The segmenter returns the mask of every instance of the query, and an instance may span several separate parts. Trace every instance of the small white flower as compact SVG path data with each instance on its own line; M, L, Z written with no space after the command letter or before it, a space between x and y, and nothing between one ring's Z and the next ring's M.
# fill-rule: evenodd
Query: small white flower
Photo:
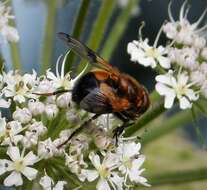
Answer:
M32 114L32 115L36 116L42 114L44 112L45 106L42 102L38 101L30 100L28 103L28 107Z
M36 93L43 93L54 92L56 90L53 84L53 82L47 79L44 79L40 81L39 84L34 91Z
M69 107L72 100L71 97L71 93L69 92L67 93L65 93L57 97L56 102L58 107L61 108L68 108Z
M48 119L52 119L57 116L57 115L59 111L58 107L54 104L48 104L46 105L45 106L45 112L48 118Z
M43 187L43 190L62 190L64 189L64 185L68 184L67 183L66 181L58 181L55 185L53 179L46 174L45 176L41 177L40 182L39 180L39 184Z
M195 70L199 67L199 63L197 61L198 55L199 57L199 52L194 49L193 47L191 48L186 47L186 48L179 49L175 48L170 48L169 53L169 57L172 63L175 63L181 66L190 70L190 71Z
M106 189L104 190L109 190L111 189L110 184L112 187L112 189L117 190L118 190L121 185L122 183L123 185L124 180L123 178L119 178L120 179L121 179L119 184L116 184L114 180L114 176L116 179L119 177L118 174L114 171L112 171L118 167L118 159L117 155L110 153L106 154L106 155L102 163L101 162L99 155L98 155L93 152L92 151L89 155L89 158L91 161L96 170L82 170L82 175L86 177L89 182L93 181L99 177L98 184L97 182L96 188L97 190L101 190Z
M55 145L52 141L51 138L49 138L44 141L39 141L38 146L38 156L42 158L47 159L53 157L56 152L58 151Z
M22 103L26 101L26 98L36 98L36 95L32 94L33 89L36 88L37 82L38 84L37 75L35 71L33 71L33 74L26 74L22 76L17 71L15 72L11 71L6 74L5 72L4 75L4 81L6 85L6 86L3 90L5 97L9 98L13 98L13 100L19 103Z
M38 157L31 151L25 156L24 155L24 150L21 155L18 147L9 147L7 151L7 155L9 156L11 160L1 159L0 162L0 173L1 175L5 173L6 172L12 172L4 181L4 185L7 186L19 186L23 184L23 180L21 174L25 176L30 181L35 179L38 172L36 169L29 167L35 164L38 161Z
M206 80L206 75L202 72L198 70L193 71L191 72L191 76L189 77L191 77L191 81L195 84L199 86L202 86L203 84Z
M105 130L99 127L99 128L95 126L96 127L92 126L91 132L90 132L94 140L95 145L100 149L105 150L108 148L109 148L109 146L114 144L114 142L112 138L108 136Z
M8 123L6 123L5 118L0 118L0 143L3 145L11 145L12 143L16 144L24 137L18 133L22 132L24 130L21 125L18 121L12 121Z
M29 109L25 108L21 109L17 107L16 111L13 113L13 119L18 121L23 124L25 124L31 121L32 117L32 115Z
M165 101L164 106L166 108L171 108L174 102L174 99L177 97L179 101L180 107L181 109L185 109L193 107L192 106L192 101L196 101L197 100L199 96L195 93L193 89L189 88L194 84L190 83L189 82L189 77L185 72L181 73L177 73L179 74L175 77L174 78L173 73L171 70L166 74L162 75L158 75L156 78L157 83L155 87L158 93L163 96L165 97Z
M22 143L25 148L29 148L34 145L37 145L38 141L38 135L35 133L28 131L26 131L25 134L22 139Z
M138 155L141 153L139 153L141 146L140 142L136 144L135 142L121 142L117 148L116 152L119 156L121 164L119 167L119 169L125 176L125 182L129 176L130 181L142 184L142 185L149 186L148 182L147 184L147 179L141 176L141 174L144 170L145 169L140 169L145 159L146 158L142 155Z
M168 69L169 67L170 69L170 60L166 57L165 56L167 53L167 49L166 49L162 46L155 47L157 46L156 40L153 46L150 46L148 43L148 39L145 39L143 42L142 38L140 41L134 41L129 43L127 48L127 52L131 55L131 61L137 62L142 65L146 67L150 66L153 68L154 68L159 64L164 68Z
M171 3L169 3L168 14L169 14L170 22L166 23L163 28L163 30L166 34L166 36L170 39L175 40L175 42L182 44L189 45L193 45L198 40L200 41L197 45L199 44L199 46L203 47L204 41L200 39L195 39L197 38L199 33L203 32L207 27L207 25L203 26L202 28L198 28L200 24L204 18L207 11L207 9L205 9L203 13L200 17L195 23L191 24L187 19L189 8L186 8L188 1L186 0L183 4L180 11L179 20L177 21L175 21L172 15L171 8Z
M79 123L80 121L80 117L78 113L77 115L77 111L73 109L69 109L66 113L66 118L71 124L75 124L74 125Z
M71 155L70 153L70 155L65 153L65 165L69 168L72 173L76 174L78 178L82 181L83 181L85 180L85 176L82 175L82 169L87 168L88 166L86 162L85 162L83 158L83 154L75 154Z
M19 35L17 29L9 25L10 20L13 20L15 18L14 16L10 14L11 10L11 7L7 6L6 7L6 2L0 2L0 32L2 36L6 38L7 41L13 42L17 42L19 39Z
M38 135L38 136L43 135L47 132L47 127L45 127L41 121L39 122L35 121L34 120L32 124L28 126L28 130Z
M71 73L64 73L66 61L68 54L69 56L70 51L68 51L64 57L62 62L61 73L59 73L58 68L59 70L59 65L62 58L62 56L59 57L56 64L56 76L51 72L48 70L46 74L47 78L53 81L55 88L62 88L67 90L71 90L76 82L82 76L86 69L88 65L86 65L84 69L80 72L80 74L73 79L71 79L70 74Z

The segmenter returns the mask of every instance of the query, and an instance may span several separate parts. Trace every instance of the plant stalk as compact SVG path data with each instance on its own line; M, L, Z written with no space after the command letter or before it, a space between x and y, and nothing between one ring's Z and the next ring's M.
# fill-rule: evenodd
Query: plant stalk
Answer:
M53 64L51 63L52 59L53 49L54 39L55 23L56 19L57 9L58 0L54 0L47 4L48 8L48 11L46 24L44 38L43 44L42 57L42 62L40 72L40 74L42 74Z

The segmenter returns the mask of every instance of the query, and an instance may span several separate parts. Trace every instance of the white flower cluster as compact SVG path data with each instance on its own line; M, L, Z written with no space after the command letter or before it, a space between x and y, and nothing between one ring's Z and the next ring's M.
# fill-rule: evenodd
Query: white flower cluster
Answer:
M137 62L146 67L150 66L152 68L166 72L156 76L157 85L155 86L156 90L160 95L165 97L165 108L171 108L173 105L176 98L179 102L180 108L183 109L191 108L193 102L198 100L202 96L207 97L207 45L204 33L207 29L207 25L200 27L201 22L203 21L207 11L207 9L205 9L201 16L196 22L191 24L187 19L189 8L186 0L183 4L180 11L179 20L175 21L171 12L171 4L170 2L168 10L170 21L164 23L159 32L152 47L149 44L148 39L143 40L141 34L141 26L140 31L140 41L129 42L127 50L131 57L131 61ZM168 41L165 46L157 46L160 35L163 31Z
M48 70L44 76L38 77L35 71L31 74L21 74L17 71L3 72L0 76L0 87L1 93L0 106L9 110L11 116L6 118L0 115L0 152L1 156L0 163L0 174L3 178L2 184L6 186L20 186L24 184L25 180L34 181L35 190L38 186L46 190L63 190L65 186L75 183L67 178L68 175L76 175L80 183L84 181L93 181L99 178L97 186L97 190L108 189L116 189L120 190L130 186L128 182L139 183L148 186L147 181L141 174L143 170L141 167L144 161L144 156L140 154L141 145L130 140L120 140L120 145L116 147L114 141L109 135L113 129L117 125L113 124L113 120L112 115L103 115L87 126L87 130L88 134L79 134L72 139L69 146L65 145L60 147L68 138L71 134L80 124L83 119L92 116L83 111L77 110L71 99L71 91L76 80L81 76L85 69L75 78L71 79L69 73L64 74L64 67L68 53L63 58L61 71L59 74L59 64L62 58L61 56L57 61L56 74ZM68 90L68 92L50 96L45 96L46 94L59 91L57 90ZM63 174L62 170L67 171L67 174L64 179L58 178ZM94 148L90 148L92 144Z
M19 39L19 35L17 29L15 27L11 26L9 22L15 18L14 16L10 14L11 10L11 7L7 6L6 3L7 3L6 1L4 2L1 1L0 4L0 32L1 34L7 41L12 42L17 42Z

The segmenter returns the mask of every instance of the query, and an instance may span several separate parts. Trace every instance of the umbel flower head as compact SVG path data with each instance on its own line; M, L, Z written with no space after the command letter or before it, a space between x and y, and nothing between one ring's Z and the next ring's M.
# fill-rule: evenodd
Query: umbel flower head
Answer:
M169 4L168 11L170 20L164 23L159 31L154 44L153 47L149 46L148 39L142 40L141 33L141 26L139 34L141 40L129 42L127 50L131 57L131 60L145 66L150 66L157 69L155 70L161 73L155 78L157 83L155 87L156 91L162 96L164 96L164 107L168 109L172 107L177 101L173 101L177 99L181 109L188 109L192 107L193 102L197 101L202 96L207 97L207 74L206 70L207 61L206 40L204 34L207 28L207 25L200 26L207 12L207 7L197 21L191 24L187 17L191 6L187 6L187 1L185 1L180 10L179 18L177 21L173 18L171 10L171 1ZM163 31L169 41L164 45L157 48L157 40ZM162 52L158 50L162 48Z
M31 74L26 73L22 75L17 71L4 72L0 77L2 83L1 88L2 92L1 96L1 100L11 103L7 107L11 113L11 118L5 118L0 116L0 144L6 153L0 160L0 174L2 182L5 186L21 186L29 181L33 181L38 188L46 190L62 190L67 187L71 189L70 184L77 186L72 179L76 176L78 181L84 182L97 180L96 189L120 190L128 188L130 183L136 183L148 186L147 181L141 174L143 170L141 168L145 158L139 154L141 144L133 142L122 146L130 148L130 154L126 158L126 151L122 152L120 147L116 147L113 138L109 135L117 124L112 115L104 115L88 124L88 133L79 134L70 140L70 146L60 146L84 120L88 120L91 115L82 110L80 110L72 103L71 96L71 90L76 82L82 75L86 68L76 77L72 79L69 73L65 73L64 69L67 53L62 60L61 71L59 74L59 68L62 56L58 59L55 75L52 71L48 70L45 75L38 77L35 71ZM47 97L40 94L54 92L61 89L68 90L68 92ZM63 179L58 180L64 170L66 174Z

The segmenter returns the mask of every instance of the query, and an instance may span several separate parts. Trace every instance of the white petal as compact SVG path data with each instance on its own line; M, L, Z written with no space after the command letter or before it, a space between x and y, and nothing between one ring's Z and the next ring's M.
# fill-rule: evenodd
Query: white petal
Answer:
M55 190L63 190L65 184L66 186L67 182L65 181L58 181L54 188L52 189Z
M95 170L87 170L83 169L81 173L86 177L89 182L91 182L95 180L98 176L99 175L97 171Z
M183 109L187 109L192 107L192 103L190 103L188 99L185 97L181 97L180 99L179 97L180 108Z
M93 152L92 151L89 155L89 158L96 169L98 169L101 164L100 163L100 157L96 154Z
M3 159L1 160L0 161L0 175L4 174L7 170L8 167L12 162L8 160L4 159Z
M21 174L15 171L13 171L4 181L4 185L7 186L13 186L13 185L17 186L21 186L23 184L23 180L22 179Z
M51 190L51 188L54 183L52 179L51 177L50 179L50 177L46 175L47 176L41 177L41 178L39 182L40 185L46 190Z
M5 108L9 108L11 103L10 101L7 101L3 99L0 99L0 107Z
M8 154L12 161L14 161L20 159L20 155L19 148L17 147L12 146L10 147L9 147L7 151L7 156Z
M36 176L38 172L36 169L29 167L25 167L23 171L21 171L23 175L29 179L30 181L36 178Z
M140 156L139 158L132 161L132 168L137 169L137 170L140 169L140 168L144 162L145 160L145 156Z
M161 95L167 95L174 94L175 96L175 93L173 89L168 87L165 85L161 83L157 83L155 86L156 91Z
M187 89L185 95L186 93L186 95L190 100L194 100L194 101L198 99L199 97L199 95L196 95L194 91L191 89Z
M171 95L166 95L165 98L164 103L164 107L168 109L171 108L174 102L175 96L174 94L169 94Z
M167 58L163 56L161 56L157 58L159 63L163 68L168 69L170 68L170 60Z
M123 187L124 177L121 177L119 176L115 173L113 173L113 177L110 178L112 182L116 185L117 189L118 190L123 190Z
M185 74L183 73L179 75L178 75L177 79L178 77L178 82L181 86L185 86L187 84L189 77Z
M25 165L32 165L37 162L38 158L35 154L34 155L32 151L31 151L24 157L24 161Z
M105 179L99 179L98 184L97 182L96 189L99 190L111 190L111 189L108 183Z
M167 75L160 75L156 76L155 80L158 82L169 85L170 86L172 86L172 83L171 76L170 76L166 74Z

